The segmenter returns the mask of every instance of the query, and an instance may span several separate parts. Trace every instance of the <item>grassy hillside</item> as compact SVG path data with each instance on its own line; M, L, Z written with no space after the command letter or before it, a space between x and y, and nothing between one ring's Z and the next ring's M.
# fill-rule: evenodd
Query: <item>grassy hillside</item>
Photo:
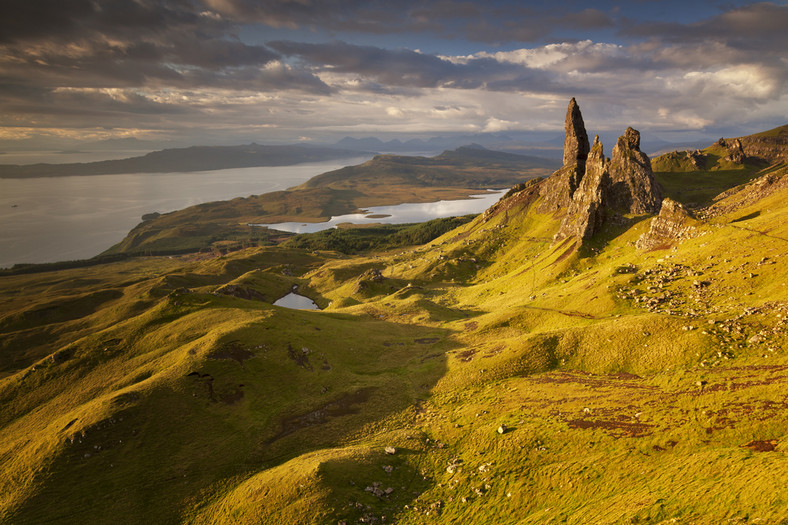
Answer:
M552 243L561 217L538 213L538 182L522 185L490 210L423 245L403 246L414 232L343 236L354 255L340 253L321 235L302 236L285 245L249 247L228 253L133 258L103 265L0 278L0 521L11 523L491 523L779 523L788 520L786 432L788 281L788 167L755 168L717 178L719 171L677 174L667 194L713 204L697 217L691 238L642 253L634 245L653 219L626 216L580 248L574 240ZM243 220L260 202L248 198L163 216L126 239L140 249L183 243L190 231L216 224L211 242L227 238L222 226ZM294 287L321 305L322 311L288 310L271 304ZM272 201L320 207L288 196L302 189L267 197ZM329 183L314 190L329 196L344 190ZM730 189L714 201L706 194ZM754 177L750 186L731 188Z
M656 178L665 190L666 195L678 201L697 206L707 206L715 196L728 189L751 180L767 167L781 165L788 161L785 153L788 149L788 124L768 131L735 139L723 139L705 149L694 152L688 151L676 151L664 154L652 160L652 165ZM744 158L739 161L730 154L735 150L734 143L737 139L742 143Z

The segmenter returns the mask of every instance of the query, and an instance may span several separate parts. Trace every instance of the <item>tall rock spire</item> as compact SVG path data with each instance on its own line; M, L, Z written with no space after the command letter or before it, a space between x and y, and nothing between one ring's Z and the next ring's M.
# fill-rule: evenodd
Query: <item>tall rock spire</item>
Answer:
M539 192L541 202L537 210L542 213L556 213L563 216L559 229L554 238L555 242L570 238L585 240L601 232L607 218L619 214L658 213L662 202L662 191L653 174L649 157L640 150L640 133L631 127L620 137L612 152L612 159L605 158L602 144L596 136L593 147L589 149L589 141L580 110L576 100L572 97L566 112L563 166L540 185Z
M565 135L563 161L563 166L570 166L577 163L584 170L586 160L590 150L588 137L580 109L575 99L576 98L572 98L569 103L565 120Z
M563 166L546 181L541 192L543 201L540 207L540 212L554 212L568 207L576 190L580 185L581 180L585 172L585 166L589 151L589 143L581 112L576 100L572 98L569 103L565 119L565 135L563 159Z

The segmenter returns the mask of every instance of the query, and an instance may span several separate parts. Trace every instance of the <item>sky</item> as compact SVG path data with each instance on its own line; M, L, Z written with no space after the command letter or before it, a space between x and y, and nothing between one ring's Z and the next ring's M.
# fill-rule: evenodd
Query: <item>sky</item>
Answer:
M667 138L737 136L788 124L788 3L724 0L595 2L483 0L1 0L0 5L0 142L46 145L58 140L89 141L124 138L193 144L328 142L347 136L393 138L526 131L561 132L568 99L576 97L590 132L636 128Z

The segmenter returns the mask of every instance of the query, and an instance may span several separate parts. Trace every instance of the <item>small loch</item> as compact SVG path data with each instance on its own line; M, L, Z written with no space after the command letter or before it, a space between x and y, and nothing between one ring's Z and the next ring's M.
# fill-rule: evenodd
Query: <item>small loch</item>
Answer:
M320 309L316 303L309 298L298 294L294 292L291 292L274 302L274 305L293 309L308 310L318 310Z
M312 233L336 227L341 224L373 224L377 223L394 224L414 223L423 222L438 218L481 213L497 202L507 190L490 190L486 193L471 195L468 199L450 200L426 203L406 203L397 205L368 207L363 213L350 214L331 217L328 221L317 223L288 222L272 224L257 224L253 223L248 225L295 233Z

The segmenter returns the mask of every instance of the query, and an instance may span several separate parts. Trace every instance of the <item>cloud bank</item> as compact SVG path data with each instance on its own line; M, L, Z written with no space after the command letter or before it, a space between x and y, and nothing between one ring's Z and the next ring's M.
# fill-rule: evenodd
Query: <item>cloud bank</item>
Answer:
M0 22L0 139L16 139L55 136L88 139L130 136L176 139L187 142L285 141L352 134L486 132L559 128L567 99L576 95L592 125L623 128L630 124L653 130L738 128L753 131L783 124L788 111L785 80L788 75L788 5L772 2L734 2L721 9L710 1L684 21L648 12L649 2L624 4L600 2L591 9L578 2L557 2L548 8L526 2L421 1L273 0L202 0L26 1L5 1Z

